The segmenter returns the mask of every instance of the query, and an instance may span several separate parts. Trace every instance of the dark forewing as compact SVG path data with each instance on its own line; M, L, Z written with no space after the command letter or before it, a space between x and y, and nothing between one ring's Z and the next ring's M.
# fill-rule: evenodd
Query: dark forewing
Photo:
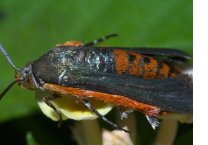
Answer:
M193 108L192 106L193 102L193 98L192 96L193 92L192 85L192 80L189 76L183 75L174 78L162 79L156 79L150 80L137 78L130 76L119 75L111 74L97 74L99 73L94 74L92 73L80 78L73 83L69 82L66 82L62 85L67 86L79 87L83 89L102 92L126 96L134 100L159 107L164 110L174 112L188 113L192 113Z

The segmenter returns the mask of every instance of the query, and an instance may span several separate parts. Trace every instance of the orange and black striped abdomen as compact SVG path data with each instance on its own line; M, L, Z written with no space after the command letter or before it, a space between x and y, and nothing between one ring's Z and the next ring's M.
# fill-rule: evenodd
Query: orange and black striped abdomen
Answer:
M161 62L154 58L150 56L145 55L138 53L130 51L122 50L114 50L115 64L115 69L118 74L127 74L134 75L139 77L148 79L161 78L174 77L177 73L174 69L167 64L163 62Z

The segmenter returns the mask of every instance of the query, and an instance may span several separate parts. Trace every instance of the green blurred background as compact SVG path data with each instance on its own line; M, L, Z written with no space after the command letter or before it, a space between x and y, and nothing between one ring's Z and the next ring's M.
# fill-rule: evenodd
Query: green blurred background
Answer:
M36 59L56 44L64 42L68 40L77 40L87 42L94 39L108 34L115 33L119 34L119 38L111 39L101 44L110 46L137 47L144 46L149 47L164 47L177 48L192 54L192 38L193 33L192 29L193 25L192 20L192 1L188 0L132 0L124 1L108 0L102 1L88 0L84 1L70 0L38 0L34 1L30 0L0 0L0 41L18 67L24 67L27 63ZM30 91L18 88L16 85L7 93L5 97L0 103L0 138L9 138L17 144L24 144L26 132L31 131L40 144L49 144L53 145L60 144L71 144L64 130L58 130L56 124L51 121L41 114L34 97L34 93ZM14 70L7 62L4 57L0 54L0 91L14 79ZM180 125L179 132L176 139L175 144L192 144L192 125ZM155 132L148 128L144 138L148 136L154 136ZM146 144L151 143L150 139L141 139L140 144ZM20 135L14 139L15 133ZM4 140L0 139L0 145Z

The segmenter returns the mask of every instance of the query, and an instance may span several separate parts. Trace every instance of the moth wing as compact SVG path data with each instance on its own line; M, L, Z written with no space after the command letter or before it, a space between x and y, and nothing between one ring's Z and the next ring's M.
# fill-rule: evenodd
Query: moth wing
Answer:
M96 74L90 73L89 74L79 78L74 82L63 82L62 85L67 86L77 87L85 90L89 90L106 93L125 96L136 101L155 106L167 111L185 113L193 113L193 93L192 78L187 75L183 75L172 78L162 79L143 79L135 77L122 75L102 73L101 74L97 73Z

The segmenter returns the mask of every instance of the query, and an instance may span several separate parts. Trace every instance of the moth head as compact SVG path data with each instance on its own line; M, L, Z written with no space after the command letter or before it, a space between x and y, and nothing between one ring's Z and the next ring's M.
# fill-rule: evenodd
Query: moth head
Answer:
M30 89L30 90L34 90L35 87L34 82L32 78L33 78L32 73L32 68L30 63L29 65L25 67L19 71L16 71L15 74L15 80L18 81L17 83L20 87Z
M13 85L17 83L22 87L24 87L30 89L34 89L34 84L32 78L32 73L31 64L30 64L24 68L22 69L17 68L10 57L7 53L5 49L3 48L1 44L0 45L0 50L2 53L6 58L10 65L14 68L16 72L15 76L15 80L10 83L1 93L0 96L0 101L3 97L9 90Z

